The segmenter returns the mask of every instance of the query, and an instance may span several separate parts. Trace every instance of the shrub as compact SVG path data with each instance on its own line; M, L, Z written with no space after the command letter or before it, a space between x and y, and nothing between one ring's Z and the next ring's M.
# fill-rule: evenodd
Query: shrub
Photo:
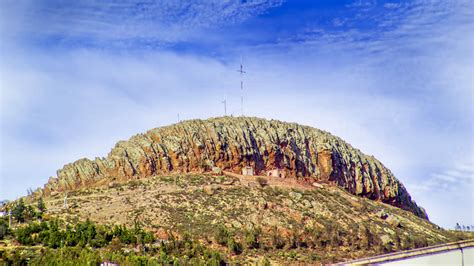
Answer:
M3 240L6 235L7 235L9 231L8 222L4 219L0 219L0 240Z
M53 221L31 222L17 228L14 235L17 241L24 245L44 244L40 252L32 252L4 253L0 252L0 260L5 262L9 265L26 265L28 261L33 265L97 265L102 261L108 261L115 262L121 265L170 265L174 263L180 265L222 265L226 264L219 252L211 250L192 238L190 234L186 234L180 239L170 233L169 242L162 242L159 248L142 244L153 242L153 234L142 229L137 222L134 228L129 229L125 226L116 226L112 228L87 221L64 227L58 220ZM234 254L239 254L243 251L242 244L235 241L225 227L222 227L220 235L225 237L225 244ZM139 255L132 251L126 254L120 251L125 244L122 240L134 245L139 243L143 245L143 253ZM0 225L4 224L4 219L0 219ZM20 247L26 251L34 249ZM108 247L99 251L96 248ZM61 247L61 252L57 249Z
M272 232L271 238L272 240L272 244L275 249L281 249L286 245L285 240L275 228Z
M371 231L366 227L365 229L366 243L367 248L370 248L376 245L377 243L377 239Z
M219 226L218 230L217 231L215 236L215 240L218 244L222 245L226 245L227 243L227 241L230 235L227 229L223 226Z
M245 243L248 249L256 249L260 247L259 239L261 232L259 229L251 229L253 230L249 230L245 231Z
M428 246L428 244L427 239L421 236L419 236L415 235L413 239L415 249L416 248L420 248Z
M269 260L267 259L269 258L264 257L259 261L258 265L263 266L270 266L271 264Z
M25 245L29 245L33 244L33 240L31 237L28 227L25 227L17 229L16 234L17 239L20 244Z
M264 187L268 185L268 180L265 178L261 177L257 177L256 180L262 188L263 187Z
M27 205L25 210L24 215L25 220L32 220L34 218L38 217L38 215L36 211L35 211L31 205Z
M230 252L231 252L237 255L241 254L243 250L242 244L236 241L235 241L233 237L229 237L227 241L227 246Z
M21 198L15 206L12 211L12 215L17 221L17 222L21 223L25 221L25 217L26 207L22 198Z
M112 251L120 251L122 247L122 245L119 238L118 237L114 237L111 242L110 245L111 252Z
M38 211L38 218L42 218L42 216L46 210L46 206L43 200L43 198L40 198L38 201L37 205Z
M212 251L206 250L204 252L204 260L207 262L206 265L217 266L226 264L221 257L220 253L216 251Z

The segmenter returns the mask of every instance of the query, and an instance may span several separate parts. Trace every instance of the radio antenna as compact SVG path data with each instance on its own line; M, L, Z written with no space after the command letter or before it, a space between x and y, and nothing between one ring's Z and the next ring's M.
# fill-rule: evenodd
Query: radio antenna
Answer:
M226 112L227 114L226 101L225 99L224 101L220 102L224 104L224 111L225 117L227 115Z
M244 102L243 95L243 74L247 73L243 70L243 68L242 55L240 58L240 68L241 69L237 70L240 74L241 82L241 113L242 117L244 115L243 108L243 100Z

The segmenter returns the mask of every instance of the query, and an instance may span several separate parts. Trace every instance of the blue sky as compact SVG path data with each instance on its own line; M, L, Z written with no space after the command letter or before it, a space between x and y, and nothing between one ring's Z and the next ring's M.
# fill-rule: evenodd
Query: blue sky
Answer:
M326 130L344 139L364 152L376 156L403 182L416 201L426 209L432 221L444 227L453 227L454 223L474 224L474 149L473 144L474 4L472 0L446 1L364 1L265 1L107 1L6 1L0 1L0 55L1 117L0 199L12 199L25 194L27 189L41 186L65 164L84 157L105 156L117 141L152 128L176 122L178 113L182 119L215 117L223 115L222 99L227 99L229 112L238 116L240 109L239 75L236 71L242 57L246 69L244 113L248 115L297 122Z

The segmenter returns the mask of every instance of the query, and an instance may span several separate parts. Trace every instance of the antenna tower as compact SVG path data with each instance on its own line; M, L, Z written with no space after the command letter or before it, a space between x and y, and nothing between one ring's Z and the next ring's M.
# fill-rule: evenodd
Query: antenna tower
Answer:
M241 69L237 70L240 74L241 82L241 113L242 117L244 115L243 110L243 74L247 73L243 70L242 55L240 59L241 63L240 64L240 68Z
M227 115L226 112L227 114L226 101L225 99L224 101L220 102L224 104L224 109L225 117Z

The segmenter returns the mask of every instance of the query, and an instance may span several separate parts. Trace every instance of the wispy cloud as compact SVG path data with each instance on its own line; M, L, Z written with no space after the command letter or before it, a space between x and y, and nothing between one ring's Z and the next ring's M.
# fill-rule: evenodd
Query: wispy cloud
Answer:
M276 44L263 44L257 48L259 54L270 54L265 62L259 59L262 64L274 64L278 62L268 50L278 51L282 70L275 66L268 71L278 71L271 79L282 77L278 86L292 92L285 98L285 102L301 111L301 106L311 106L314 116L303 118L310 124L325 128L347 140L364 151L375 155L388 165L405 184L416 200L427 209L433 221L448 227L460 221L467 223L474 220L473 175L471 168L474 163L473 115L474 111L474 58L474 1L422 1L402 2L396 8L373 1L357 1L350 8L353 12L333 19L333 27L316 24L290 38L282 39ZM293 102L290 95L299 91L301 95ZM298 69L298 73L283 73L289 69Z
M225 25L234 24L263 13L274 7L282 4L282 0L219 1L121 1L117 2L91 1L78 0L73 2L55 1L38 1L3 1L0 5L0 14L4 23L4 32L12 34L15 38L18 34L44 40L50 38L64 42L90 42L109 46L111 41L126 42L152 42L156 45L179 41L185 41L191 38L205 38L205 30Z
M447 190L454 192L458 192L462 189L467 187L472 189L474 185L474 159L468 155L464 155L458 159L460 161L453 162L452 165L449 165L440 170L441 171L431 173L430 176L418 184L413 186L414 189L427 193L440 192L447 192Z

